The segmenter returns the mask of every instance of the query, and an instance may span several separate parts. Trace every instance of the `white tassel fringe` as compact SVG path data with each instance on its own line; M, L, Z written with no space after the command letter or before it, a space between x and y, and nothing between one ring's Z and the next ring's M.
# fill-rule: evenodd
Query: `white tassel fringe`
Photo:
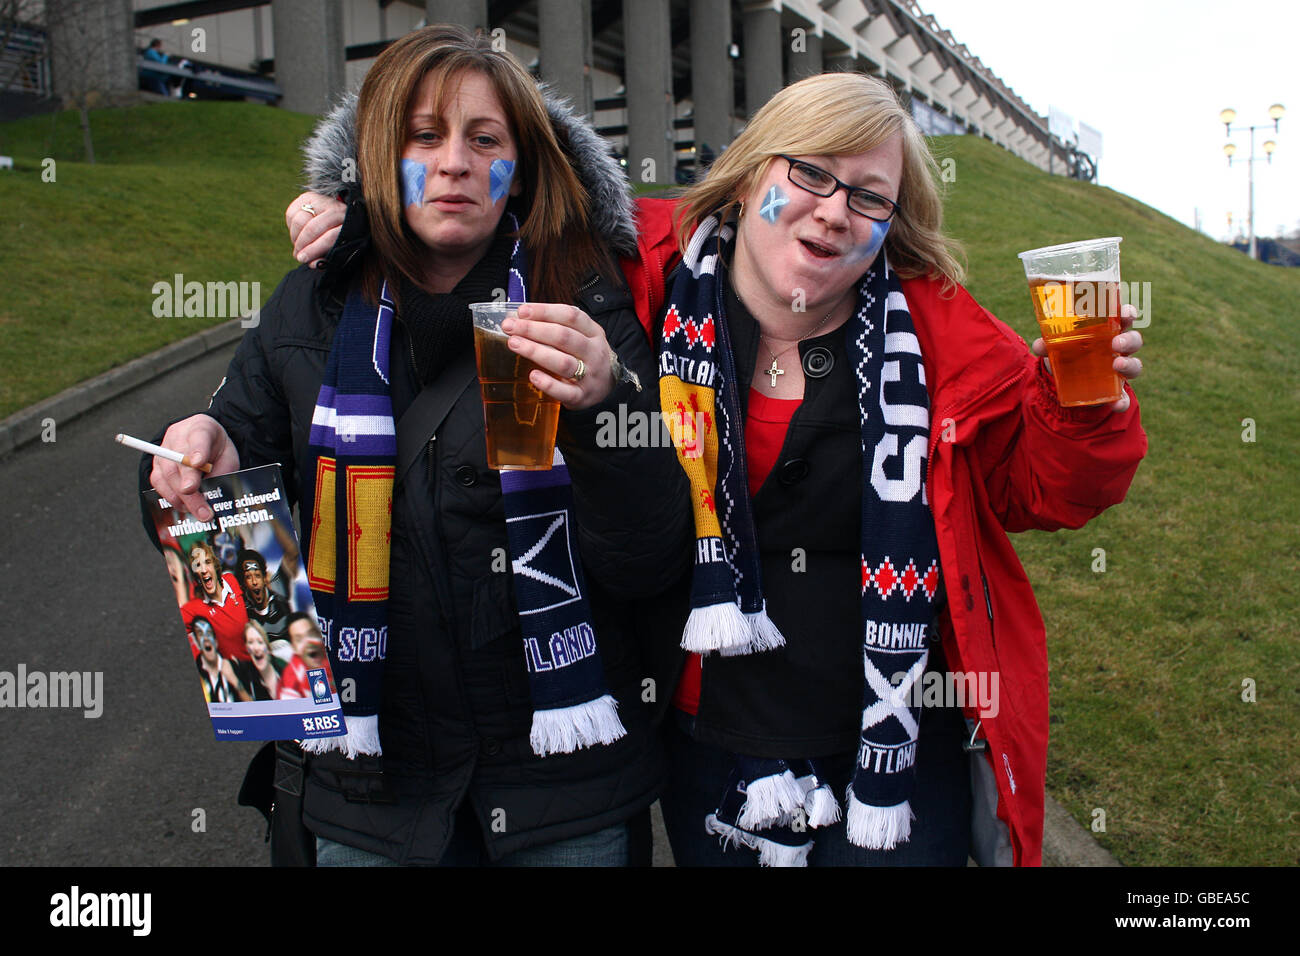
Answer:
M361 755L382 755L378 732L378 715L368 716L345 716L344 720L347 731L345 735L307 739L299 742L304 751L315 754L322 754L334 751L341 751L349 760Z
M780 774L772 775L748 782L746 789L746 800L737 817L737 825L745 830L756 830L786 823L803 804L803 792L792 772L787 770Z
M746 615L751 629L753 651L764 651L784 647L786 642L779 629L767 614L765 600L763 606L759 611Z
M850 784L847 794L847 833L849 841L857 846L872 849L892 850L901 842L906 842L910 837L910 824L915 817L907 801L891 807L878 807L864 804L855 797Z
M806 867L808 857L815 842L811 840L799 846L789 846L749 833L718 820L715 814L709 814L706 818L706 831L722 837L724 847L745 847L758 852L760 865L766 867Z
M692 652L702 654L719 651L741 654L750 653L752 636L746 616L735 603L727 602L692 609L683 632L681 647Z
M534 711L530 739L531 748L536 755L543 756L554 753L571 753L578 749L611 743L627 734L617 714L617 703L611 695L607 695L575 706Z
M838 822L841 818L841 809L829 785L822 785L810 789L805 796L804 807L810 827L817 828L831 825Z

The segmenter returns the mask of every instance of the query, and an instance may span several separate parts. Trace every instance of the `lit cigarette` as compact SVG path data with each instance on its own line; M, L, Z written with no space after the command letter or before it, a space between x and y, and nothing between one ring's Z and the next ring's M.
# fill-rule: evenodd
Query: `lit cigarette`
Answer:
M195 467L187 456L175 451L124 434L118 433L115 440L122 445L190 467ZM204 463L196 468L205 473L211 473L212 463Z

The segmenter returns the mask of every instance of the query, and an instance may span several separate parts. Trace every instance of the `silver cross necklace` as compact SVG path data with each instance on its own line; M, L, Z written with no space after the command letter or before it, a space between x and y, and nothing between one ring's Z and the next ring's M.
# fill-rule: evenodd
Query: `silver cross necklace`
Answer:
M760 338L768 348L772 358L771 367L762 373L770 376L770 387L774 389L777 387L778 376L786 374L778 365L778 360L805 339L815 337L820 330L829 320L838 305L838 301L813 331L798 340L778 354L773 349L762 332L760 330Z

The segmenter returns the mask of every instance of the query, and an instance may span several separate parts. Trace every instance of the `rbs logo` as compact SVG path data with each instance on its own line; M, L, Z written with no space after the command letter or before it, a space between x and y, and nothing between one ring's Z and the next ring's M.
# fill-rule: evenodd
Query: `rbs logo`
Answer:
M303 730L310 733L330 730L336 730L340 727L338 714L330 714L332 715L302 718Z

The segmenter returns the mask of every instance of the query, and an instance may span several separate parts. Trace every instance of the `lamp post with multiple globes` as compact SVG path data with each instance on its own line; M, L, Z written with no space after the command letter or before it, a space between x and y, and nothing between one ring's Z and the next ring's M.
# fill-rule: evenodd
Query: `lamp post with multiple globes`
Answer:
M1249 203L1248 212L1249 256L1253 259L1257 258L1256 238L1254 226L1254 165L1257 161L1255 154L1255 130L1268 128L1267 124L1235 127L1230 125L1236 117L1235 109L1225 108L1218 116L1225 126L1225 136L1230 136L1233 131L1249 130L1250 136L1250 158L1246 160L1249 176ZM1273 104L1268 111L1274 133L1278 131L1278 122L1285 113L1285 109L1282 104ZM1266 155L1265 160L1270 163L1272 154L1276 148L1276 142L1270 139L1263 142L1262 147ZM1234 143L1229 142L1224 145L1224 152L1231 167L1237 148Z

